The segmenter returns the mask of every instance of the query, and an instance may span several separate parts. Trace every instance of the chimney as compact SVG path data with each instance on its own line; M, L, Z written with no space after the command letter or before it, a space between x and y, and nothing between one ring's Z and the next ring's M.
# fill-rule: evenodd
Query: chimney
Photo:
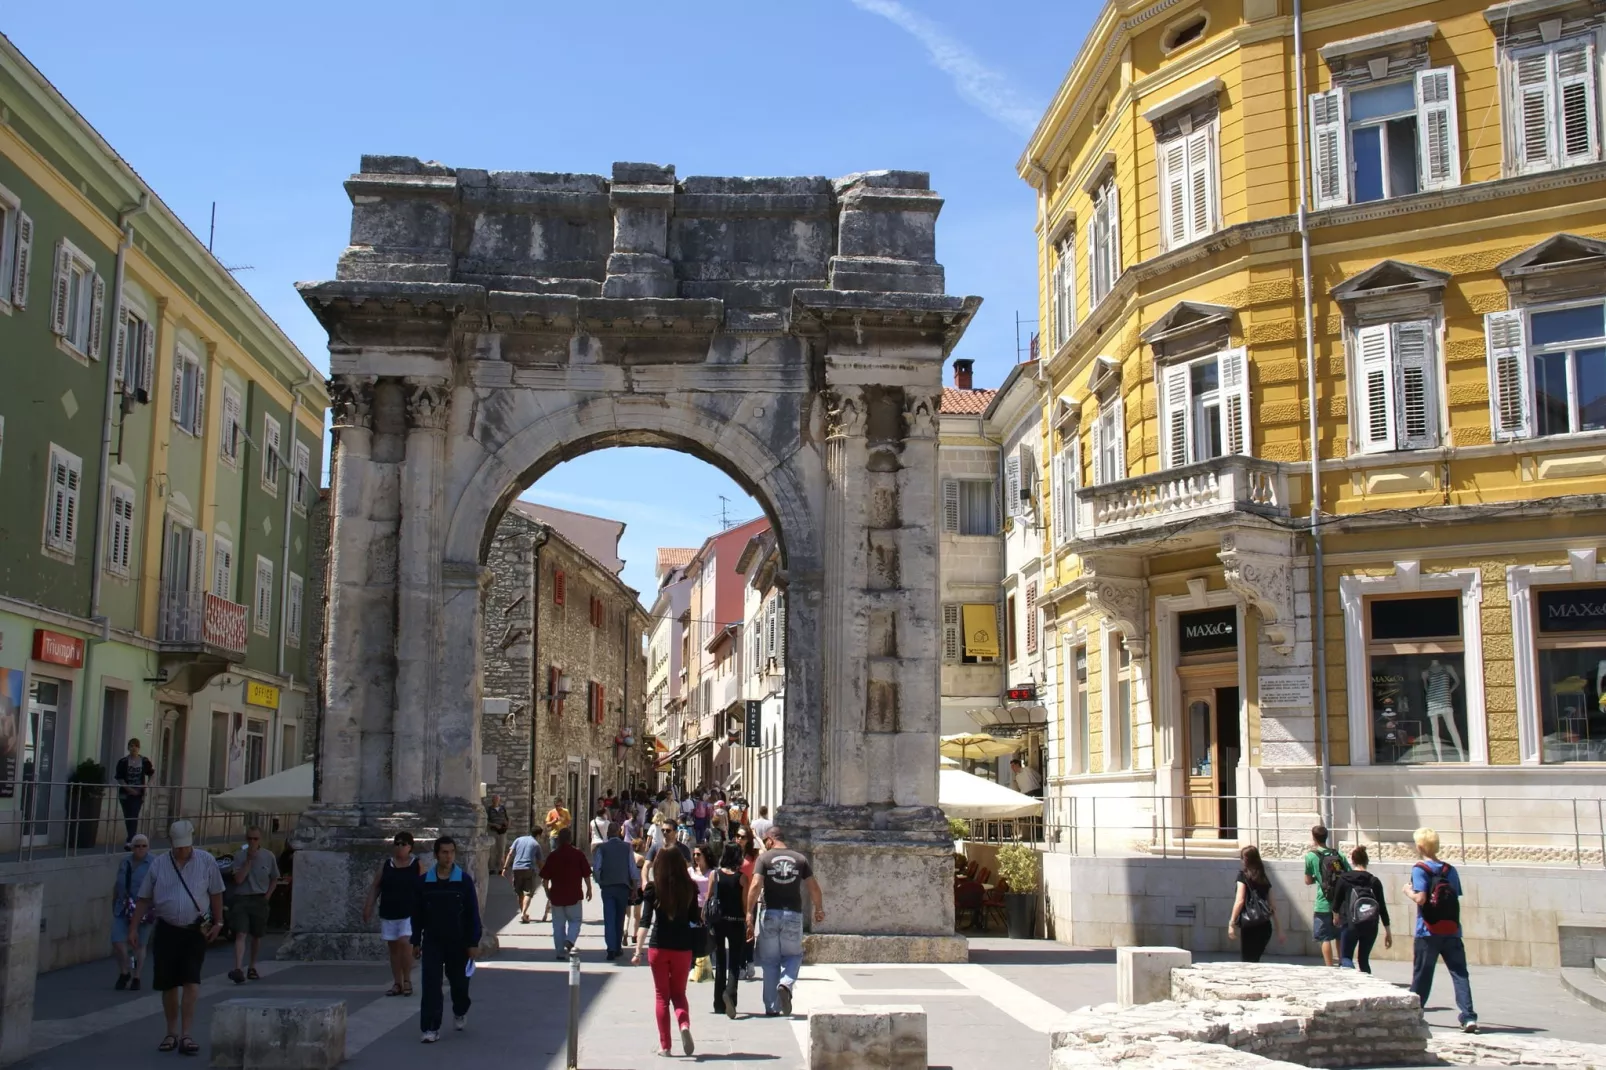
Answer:
M973 377L972 372L974 360L970 359L957 359L953 361L954 381L955 388L966 391L973 389Z

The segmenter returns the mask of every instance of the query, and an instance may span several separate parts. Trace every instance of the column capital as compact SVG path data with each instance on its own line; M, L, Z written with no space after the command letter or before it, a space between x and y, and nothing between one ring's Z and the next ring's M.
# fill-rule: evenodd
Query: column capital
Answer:
M331 401L332 415L332 425L335 429L348 428L372 430L372 421L374 388L377 376L341 374L331 377L326 384Z
M1089 554L1083 557L1083 574L1076 584L1084 593L1088 606L1110 626L1121 632L1127 647L1135 657L1146 657L1148 641L1147 614L1147 583L1136 571L1136 562L1114 555Z
M409 427L432 431L443 431L446 427L450 403L450 388L445 380L432 377L407 377L404 381L406 392L406 408Z
M826 437L864 437L867 426L867 410L862 387L847 385L832 388L825 393L826 411Z
M941 394L926 395L907 393L904 417L907 438L937 438L938 428Z
M1261 616L1261 626L1269 642L1282 654L1292 654L1295 640L1291 539L1288 535L1229 531L1223 535L1218 556L1224 567L1224 580L1230 590L1258 610Z

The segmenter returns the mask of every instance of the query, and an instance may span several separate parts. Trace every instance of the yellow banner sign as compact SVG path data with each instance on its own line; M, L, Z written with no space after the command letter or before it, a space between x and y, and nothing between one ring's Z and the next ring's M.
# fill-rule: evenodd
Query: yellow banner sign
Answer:
M962 611L963 642L964 654L975 657L998 657L1000 654L996 607L992 603L982 604L963 604Z
M277 708L280 701L280 688L252 681L247 681L245 701L249 704L271 708Z

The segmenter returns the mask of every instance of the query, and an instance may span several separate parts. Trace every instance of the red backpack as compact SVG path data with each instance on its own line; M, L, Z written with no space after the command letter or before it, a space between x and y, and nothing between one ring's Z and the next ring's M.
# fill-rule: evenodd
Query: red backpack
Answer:
M1440 862L1440 869L1435 870L1425 862L1418 862L1414 866L1428 874L1426 899L1419 908L1419 915L1428 933L1432 935L1456 935L1459 931L1459 896L1450 878L1453 869L1448 863Z

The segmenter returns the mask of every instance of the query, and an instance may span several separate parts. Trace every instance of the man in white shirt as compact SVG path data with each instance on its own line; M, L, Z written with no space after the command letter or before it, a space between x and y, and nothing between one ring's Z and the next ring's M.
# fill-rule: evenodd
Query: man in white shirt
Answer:
M754 842L762 844L765 838L773 827L773 823L769 816L769 809L767 805L761 805L758 809L758 816L751 821Z
M1042 793L1040 776L1029 767L1024 765L1019 758L1014 758L1010 762L1015 790L1023 794L1040 798Z
M157 924L153 939L154 977L153 989L161 993L167 1031L158 1050L197 1055L201 1049L190 1034L207 946L221 929L223 881L214 856L194 847L194 826L187 820L178 820L170 827L171 852L153 862L139 891L132 918L141 919L154 912ZM137 951L138 925L130 925L130 941Z

